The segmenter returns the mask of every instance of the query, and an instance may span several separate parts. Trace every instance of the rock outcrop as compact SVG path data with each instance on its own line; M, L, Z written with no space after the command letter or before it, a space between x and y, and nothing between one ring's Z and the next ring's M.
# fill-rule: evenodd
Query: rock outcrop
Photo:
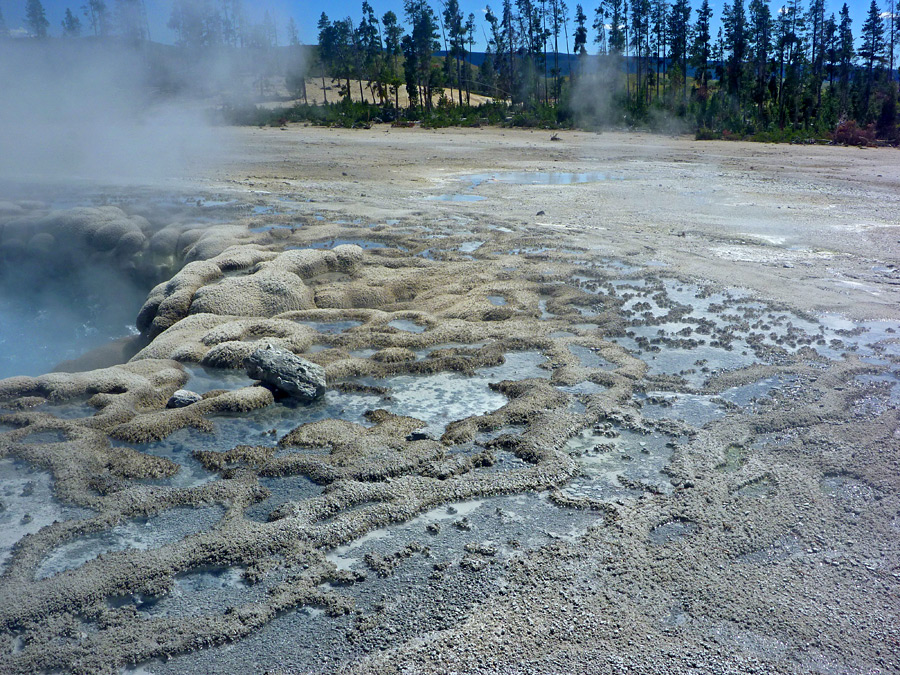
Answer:
M167 402L166 408L181 408L186 407L204 399L201 395L191 391L183 389L178 389L174 393Z
M249 376L301 401L311 401L323 396L326 386L325 372L322 367L299 357L286 350L268 347L255 350L244 362L245 367Z

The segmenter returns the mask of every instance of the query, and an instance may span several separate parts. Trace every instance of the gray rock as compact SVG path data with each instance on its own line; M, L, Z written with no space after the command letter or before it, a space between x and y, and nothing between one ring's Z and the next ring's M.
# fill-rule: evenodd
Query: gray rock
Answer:
M287 350L269 347L256 350L244 360L244 365L249 376L273 387L284 393L303 401L312 401L322 396L326 388L325 372L323 368L302 358Z
M180 408L185 407L202 400L202 396L189 390L179 389L171 396L166 405L167 408Z

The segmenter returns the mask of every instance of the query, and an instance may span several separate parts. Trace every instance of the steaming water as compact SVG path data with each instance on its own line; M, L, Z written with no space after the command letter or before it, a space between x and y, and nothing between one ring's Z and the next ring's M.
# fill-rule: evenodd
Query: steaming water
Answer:
M64 505L53 497L53 482L50 474L35 469L27 464L8 458L0 459L0 571L2 571L16 542L26 535L35 533L43 527L57 521L67 520L86 516L90 512L85 509Z
M75 358L112 340L137 334L133 323L146 294L123 281L108 283L98 275L96 281L90 281L88 289L76 284L53 283L31 292L8 279L0 280L0 379L16 375L38 375L49 371L60 362Z
M425 331L426 327L419 325L412 321L405 319L396 319L389 322L388 325L398 330L414 333L421 333Z
M607 500L607 499L638 496L642 491L635 486L649 486L652 491L669 492L672 488L670 480L663 472L672 452L671 438L662 434L644 435L613 426L601 429L587 429L569 440L566 446L567 451L579 461L583 468L583 476L572 481L563 491L573 496Z
M134 321L152 283L142 287L131 281L127 271L113 269L109 260L97 264L87 248L70 263L60 263L58 258L23 260L4 260L0 265L0 379L16 375L38 375L52 370L57 364L80 356L113 340L136 334ZM145 216L154 232L171 223L191 223L193 227L231 221L247 208L237 200L206 199L196 194L134 186L124 189L89 183L11 183L0 178L0 199L30 197L34 203L26 213L35 217L44 215L65 216L50 210L89 206L115 205L130 216ZM76 242L59 241L58 247L75 246ZM0 219L0 229L7 222Z
M465 253L472 253L478 250L485 242L483 241L471 241L469 242L465 242L458 247L458 251Z
M210 528L219 520L224 511L218 507L207 507L198 509L177 508L152 517L132 520L104 531L82 537L58 546L38 567L36 578L45 578L67 570L76 568L104 553L134 549L142 550L158 548Z
M544 495L531 494L463 502L434 509L408 522L377 530L328 555L339 568L366 571L365 554L388 555L413 542L424 542L436 552L432 556L415 555L401 563L392 579L370 574L366 582L343 589L368 613L384 598L404 597L385 617L389 629L426 618L446 622L446 628L465 616L464 605L456 617L452 608L462 595L454 583L470 589L498 572L482 573L494 561L507 561L518 550L578 536L598 520L592 513L555 508ZM140 446L139 450L170 458L183 467L174 478L159 483L188 487L218 479L191 457L194 450L225 450L243 443L268 445L299 424L335 417L367 425L362 413L375 407L424 420L428 434L439 437L449 421L498 409L507 399L487 386L497 380L549 376L540 353L509 354L503 366L480 369L472 378L453 373L391 377L363 382L389 388L391 398L329 391L323 400L308 406L280 403L241 416L216 418L214 435L183 429L162 442ZM632 294L623 307L632 313L631 335L615 339L650 363L651 373L682 373L690 385L701 386L707 376L697 363L706 360L711 368L737 368L760 360L741 335L731 350L709 345L690 348L663 345L661 352L645 351L648 340L675 337L680 331L710 320L720 329L730 326L716 305L725 305L728 313L757 311L750 320L772 325L760 330L765 346L789 345L793 328L818 337L820 326L726 294L702 294L699 288L672 280L622 279L603 286L620 295ZM56 287L37 293L10 285L0 286L0 376L43 373L57 363L128 333L145 293L102 280L95 291ZM150 672L202 672L225 668L229 671L320 668L325 654L346 653L351 618L325 618L317 607L284 613L247 640L150 665ZM671 437L611 429L610 437L588 430L569 441L567 447L584 471L563 490L571 496L605 500L635 497L645 490L666 492L672 489L664 470L672 452ZM221 512L215 509L176 510L62 544L41 564L39 577L77 567L105 552L156 547L213 526ZM160 598L107 598L112 608L132 604L141 615L176 616L215 612L261 597L267 586L247 587L238 568L195 569L177 578L170 593ZM15 540L53 521L85 515L53 501L50 476L7 460L0 460L0 486L4 508L0 516L0 566ZM649 392L672 401L670 407L644 402L641 412L650 419L675 418L700 426L727 413L726 401L745 407L786 382L771 378L713 396L695 393ZM870 324L865 336L843 335L858 326L832 321L822 333L843 342L815 346L823 355L839 356L843 344L854 345L873 355L897 355L897 342L891 326ZM280 504L321 494L322 488L301 476L260 479L272 496L246 510L246 517L262 521ZM501 173L470 176L472 190L488 182L530 185L565 185L608 179L603 174ZM187 388L200 392L245 386L251 382L242 374L193 368ZM663 546L689 536L697 527L686 520L660 523L650 534L652 543ZM586 368L613 370L614 366L588 348L572 344L568 350ZM360 325L356 322L305 322L324 334L337 334ZM857 488L828 478L821 487L826 494L849 499ZM94 412L80 401L47 410L63 416L82 416ZM310 245L322 249L350 242L371 250L387 246L377 241L337 239ZM230 201L198 203L212 218L238 206ZM637 273L639 266L606 260L599 268L621 274ZM583 382L561 390L587 396L604 390L599 384ZM427 328L404 318L388 324L399 330L420 334ZM445 577L426 583L436 560L452 564ZM478 201L485 198L468 192L428 198L450 201ZM670 305L662 300L691 306L691 313L668 321ZM497 472L523 461L498 451ZM511 254L536 255L565 249L512 249ZM470 240L457 250L473 254L484 242ZM507 304L503 296L487 296L492 305ZM256 233L287 226L267 225L252 229ZM520 433L522 428L508 427L491 433ZM541 298L541 318L552 318ZM475 442L486 443L492 434L481 434ZM440 616L426 615L436 605Z
M205 368L201 366L192 366L187 368L190 378L185 388L196 393L201 394L217 389L233 390L254 384L255 380L251 379L245 372L220 369Z
M348 320L347 321L327 322L302 321L298 322L308 326L323 334L336 334L344 332L362 324L360 321Z
M622 180L622 178L599 172L500 172L494 173L476 174L467 176L461 179L470 182L472 189L483 184L498 183L516 185L568 185L603 181L608 180Z
M213 613L221 613L231 606L247 600L248 596L264 597L264 588L259 588L248 591L248 584L243 580L241 568L221 567L206 567L189 571L175 577L171 591L160 597L138 595L107 598L108 605L113 608L133 605L140 615L147 617L170 616L195 616Z
M332 249L341 245L355 245L365 250L388 248L387 244L378 241L359 239L334 239L323 242L310 243L307 247L317 249ZM397 248L401 250L407 250L402 247L392 246L392 248Z
M459 178L459 181L467 184L466 192L447 193L424 197L430 201L465 202L477 202L485 200L486 196L472 193L476 189L485 185L496 184L550 186L570 185L603 181L608 180L622 180L621 177L610 176L601 172L498 172L496 173L473 174Z
M454 194L443 194L424 198L431 201L467 202L476 202L485 200L487 198L479 195L452 193Z
M579 359L582 367L587 368L598 368L609 371L615 369L615 365L611 363L589 348L573 344L568 346L568 350Z
M304 476L286 476L284 477L264 477L259 479L259 484L271 492L270 496L264 500L246 509L245 516L258 521L267 521L269 514L282 505L290 501L298 501L311 498L322 493L323 488Z
M385 626L366 633L379 649L387 647L399 632L454 628L465 620L470 604L488 596L505 583L504 564L524 551L533 550L557 540L574 540L600 521L597 513L555 507L544 494L527 494L450 503L430 510L406 522L379 529L329 554L328 558L340 568L366 573L366 580L351 585L327 586L330 591L350 596L364 617L376 613ZM251 635L232 644L207 649L143 664L137 672L167 675L207 672L261 672L265 671L308 672L320 670L339 654L345 659L359 658L372 648L367 642L347 640L347 632L354 626L354 615L330 617L317 607L303 606L283 613ZM205 584L203 603L252 602L258 589L230 585L235 571L222 571L219 577L197 580L196 584ZM389 576L381 576L368 567L366 556L389 556L411 544L427 546L430 550L401 559ZM446 568L436 574L435 564Z
M178 430L161 441L132 445L139 451L168 459L181 467L171 478L145 480L141 482L184 488L201 485L217 478L216 474L205 469L193 455L195 451L226 451L240 444L274 446L276 440L300 425L331 418L341 419L365 426L372 426L365 418L366 411L381 408L398 415L412 416L426 423L422 431L439 438L449 422L494 411L507 403L505 396L490 389L488 384L506 379L549 378L549 372L539 367L546 359L538 352L509 353L503 365L478 369L473 377L444 372L427 375L405 375L382 378L359 378L357 382L389 389L389 397L372 394L345 393L331 389L319 400L309 404L299 404L286 400L237 416L221 416L213 419L214 432L208 433L191 428ZM187 387L199 393L215 389L233 389L248 383L245 376L231 371L191 368ZM276 497L284 491L276 481ZM114 445L130 445L115 440ZM301 481L305 491L308 486Z

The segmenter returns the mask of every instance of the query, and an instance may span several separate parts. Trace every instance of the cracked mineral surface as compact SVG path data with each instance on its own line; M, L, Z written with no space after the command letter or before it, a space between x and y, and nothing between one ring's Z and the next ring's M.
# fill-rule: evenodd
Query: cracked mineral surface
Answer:
M225 166L190 177L197 194L146 193L108 205L102 188L66 199L0 201L0 270L7 281L26 263L32 280L3 289L27 305L29 290L73 267L143 290L132 329L95 322L101 337L86 354L61 350L57 362L0 381L0 671L100 673L346 672L351 673L884 673L900 671L900 338L896 214L900 212L900 171L896 151L716 143L624 134L550 133L504 130L436 131L378 128L354 131L229 129L233 154ZM325 396L306 404L246 376L244 359L265 346L288 350L325 370ZM182 407L165 407L181 388L198 394Z

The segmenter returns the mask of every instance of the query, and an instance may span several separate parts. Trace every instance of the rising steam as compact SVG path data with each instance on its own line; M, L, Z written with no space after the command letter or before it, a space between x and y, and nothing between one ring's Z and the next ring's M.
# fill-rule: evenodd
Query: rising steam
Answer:
M178 79L177 68L162 57L160 45L131 46L119 42L79 41L6 40L0 43L0 166L0 179L36 183L65 180L100 182L148 183L182 175L190 164L208 159L213 148L220 147L210 126L204 122L203 105L182 95L187 88Z

